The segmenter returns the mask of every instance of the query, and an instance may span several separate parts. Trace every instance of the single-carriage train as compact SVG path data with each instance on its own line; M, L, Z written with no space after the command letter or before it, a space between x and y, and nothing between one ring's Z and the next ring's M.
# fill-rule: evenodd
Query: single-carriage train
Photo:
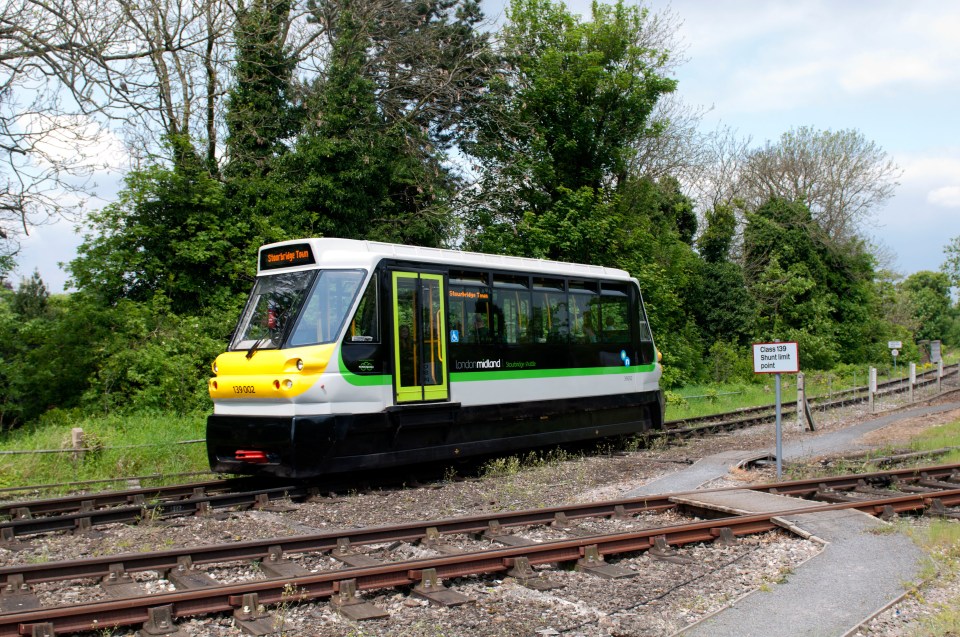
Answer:
M663 425L663 397L659 387L661 369L637 281L620 269L341 239L307 239L267 245L260 248L257 279L228 349L216 359L208 388L215 407L207 422L208 457L213 471L297 478L502 452L645 431Z

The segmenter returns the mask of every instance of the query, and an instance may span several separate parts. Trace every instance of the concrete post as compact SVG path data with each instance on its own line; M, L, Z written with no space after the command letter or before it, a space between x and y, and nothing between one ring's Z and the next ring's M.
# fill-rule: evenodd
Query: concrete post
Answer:
M937 392L938 394L942 392L943 363L942 359L936 364L938 365L937 372Z
M872 414L875 412L875 396L877 389L877 369L873 367L869 367L869 387L868 391L869 401L869 408Z
M84 441L83 428L72 428L71 433L71 445L74 450L73 457L75 461L79 461L83 455Z
M798 428L803 429L805 423L804 420L805 380L804 373L800 372L797 375L797 400L796 411Z
M909 381L910 385L909 392L909 401L912 403L915 397L916 375L916 363L912 361L909 365Z

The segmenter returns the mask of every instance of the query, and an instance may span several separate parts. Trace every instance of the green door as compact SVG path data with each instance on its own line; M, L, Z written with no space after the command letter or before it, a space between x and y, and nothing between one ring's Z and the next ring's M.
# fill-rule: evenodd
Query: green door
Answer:
M392 272L394 359L396 403L449 400L446 359L445 296L442 275L412 272Z

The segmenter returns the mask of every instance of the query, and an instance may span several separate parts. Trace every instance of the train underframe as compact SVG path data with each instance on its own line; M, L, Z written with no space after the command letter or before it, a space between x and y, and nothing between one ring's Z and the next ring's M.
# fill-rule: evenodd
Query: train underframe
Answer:
M282 417L231 415L209 415L207 423L207 446L211 469L217 472L264 475L295 479L465 458L651 431L663 427L664 395L658 390L634 393L494 405L464 406L458 403L442 402L396 406L377 413Z

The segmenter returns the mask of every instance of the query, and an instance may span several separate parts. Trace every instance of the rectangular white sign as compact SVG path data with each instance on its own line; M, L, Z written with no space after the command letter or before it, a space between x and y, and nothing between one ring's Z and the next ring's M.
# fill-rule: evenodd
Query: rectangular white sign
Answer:
M753 343L754 373L799 373L799 355L797 342L780 342L778 343Z
M902 349L902 342L900 341L888 341L888 348L893 349Z

